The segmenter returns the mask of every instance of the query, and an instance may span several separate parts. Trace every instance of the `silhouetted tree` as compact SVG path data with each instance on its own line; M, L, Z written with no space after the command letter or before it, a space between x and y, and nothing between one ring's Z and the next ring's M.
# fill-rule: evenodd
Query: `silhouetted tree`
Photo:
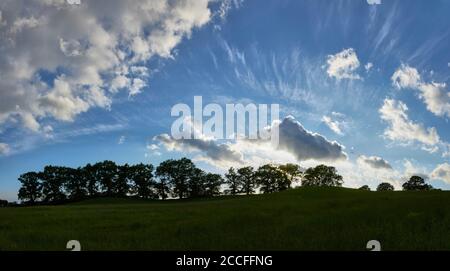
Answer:
M205 183L204 185L205 180L204 175L205 177L205 172L198 168L194 168L191 175L188 180L188 197L192 197L192 198L204 196L205 194Z
M6 200L1 200L0 198L0 207L7 207L8 205L8 201Z
M258 168L255 174L256 180L260 188L263 193L270 193L279 191L287 189L289 186L289 178L285 172L281 170L276 166L267 164Z
M155 184L153 177L153 165L149 164L145 164L139 163L141 164L134 165L130 167L130 175L133 182L131 190L140 197L146 199L153 198L157 198L157 194L154 192L153 188Z
M426 184L424 179L422 177L418 176L412 176L409 180L402 185L404 191L424 191L431 190L432 188L432 186L428 184Z
M118 169L116 164L112 161L105 160L107 161L100 162L95 164L94 167L96 167L96 175L100 184L102 191L105 195L111 196L114 195L115 181L115 180L117 176L117 171Z
M98 176L97 171L97 164L94 165L88 164L87 165L80 169L81 173L81 178L83 178L86 185L86 188L89 196L94 196L98 195L99 191L99 180L100 176Z
M359 188L358 189L360 190L371 191L370 187L368 185L364 185Z
M242 193L246 194L247 195L252 194L255 192L256 180L254 175L255 173L253 167L247 166L249 167L243 167L238 169L237 172L238 176L238 180L240 184L239 187L241 187Z
M40 182L38 173L34 172L29 172L21 175L18 179L21 183L21 187L19 190L18 195L18 199L32 204L34 203L41 198L42 194L42 186Z
M76 169L70 168L60 168L60 173L64 179L64 186L66 193L67 191L69 199L80 199L85 198L88 193L86 179L83 175L83 170L80 168Z
M214 196L220 195L220 188L224 181L221 175L218 174L208 173L203 176L205 180L203 183L205 187L205 195L209 197Z
M289 181L289 187L301 177L303 173L300 166L296 164L288 163L287 164L281 165L280 164L279 169L286 173L288 177Z
M68 178L67 173L67 168L63 167L53 166L45 166L44 171L39 173L39 176L42 181L42 192L45 202L57 202L65 200L66 196L63 190L65 182Z
M393 185L392 185L389 183L383 182L378 185L376 190L379 191L393 191L394 189Z
M176 160L170 159L163 162L157 167L156 174L163 179L168 181L172 189L172 193L176 196L181 199L187 196L188 192L188 183L194 172L195 166L190 159L182 158L183 159Z
M232 166L225 175L225 179L224 183L227 185L226 194L235 195L239 193L242 189L241 184L239 179L239 175L237 174L235 169Z
M129 165L127 164L123 165L117 166L117 174L115 179L114 177L113 188L113 194L117 196L123 197L127 196L130 191L130 180L132 177L132 171Z
M343 182L343 178L339 175L334 167L330 166L323 165L319 165L313 168L308 168L305 172L302 182L302 186L336 186L340 187Z
M170 190L169 176L164 174L162 174L158 175L158 171L156 174L158 178L158 179L155 183L156 192L159 198L160 198L163 200L167 199L169 194L170 194L171 188Z

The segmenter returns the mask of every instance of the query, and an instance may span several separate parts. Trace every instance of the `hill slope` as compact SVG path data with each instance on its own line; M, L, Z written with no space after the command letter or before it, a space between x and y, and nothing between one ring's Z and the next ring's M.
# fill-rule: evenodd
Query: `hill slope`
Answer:
M0 250L65 250L66 241L74 239L80 241L83 250L364 250L368 240L376 239L381 242L383 250L411 249L428 250L433 249L450 250L450 192L433 191L427 192L370 192L339 188L302 188L266 195L227 197L204 200L178 201L151 201L102 199L70 205L0 209Z

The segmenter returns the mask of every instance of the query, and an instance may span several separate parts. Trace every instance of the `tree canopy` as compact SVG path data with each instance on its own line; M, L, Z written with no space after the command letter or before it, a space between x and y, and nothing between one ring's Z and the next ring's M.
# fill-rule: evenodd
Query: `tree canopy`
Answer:
M415 176L410 177L410 179L402 185L404 191L412 191L431 190L432 188L432 186L428 184L426 184L424 178L415 175Z
M322 164L317 166L313 168L308 168L305 172L304 177L302 181L302 186L334 186L341 187L343 182L343 177L338 174L335 168L331 166L327 166Z
M378 185L376 190L379 191L392 191L394 190L394 186L392 184L385 182L383 182Z

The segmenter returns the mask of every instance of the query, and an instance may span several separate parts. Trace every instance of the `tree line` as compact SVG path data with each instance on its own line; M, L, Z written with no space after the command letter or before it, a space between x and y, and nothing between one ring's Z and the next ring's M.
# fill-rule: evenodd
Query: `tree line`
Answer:
M413 175L415 176L411 176L409 180L404 183L403 182L402 189L405 191L422 191L437 190L425 182L425 179L419 176ZM391 184L386 182L382 182L377 186L376 191L393 191L395 187ZM368 185L364 185L358 189L363 190L371 191Z
M221 195L253 194L257 192L266 193L271 193L290 189L294 183L301 182L301 186L342 186L343 179L332 166L321 165L303 170L299 165L290 163L281 165L267 164L255 169L250 166L238 168L231 168L223 175L206 172L198 167L189 158L171 159L161 162L156 168L151 164L118 165L114 162L108 160L76 168L57 166L45 166L41 172L28 172L21 175L18 179L21 184L17 198L23 203L31 205L41 203L45 204L79 200L87 198L100 197L136 197L144 199L161 199L176 198L181 199L188 198L211 197ZM403 184L403 190L432 190L432 186L425 183L424 179L418 176L412 176L410 180ZM388 191L395 189L390 183L382 183L377 187L377 191ZM365 185L358 189L365 190L370 190L369 186ZM7 205L7 201L0 201L0 206Z
M187 198L210 197L221 195L253 194L257 192L268 193L282 191L291 188L294 182L301 180L303 186L323 185L328 186L342 186L342 176L338 175L336 169L332 167L321 165L302 171L300 165L290 164L279 165L267 164L255 169L249 166L238 168L231 167L223 176L201 170L189 158L182 158L177 160L171 159L162 162L155 168L152 164L118 165L112 161L104 161L75 168L56 166L45 166L41 172L28 172L20 175L19 180L21 184L18 195L19 200L26 204L49 203L55 203L101 196L118 197L137 197L145 199L160 199L175 198L182 199Z

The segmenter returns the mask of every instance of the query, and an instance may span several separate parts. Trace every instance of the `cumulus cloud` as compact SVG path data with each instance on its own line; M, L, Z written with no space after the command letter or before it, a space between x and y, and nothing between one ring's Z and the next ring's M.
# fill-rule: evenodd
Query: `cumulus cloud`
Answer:
M446 163L442 163L444 164L440 164L432 171L431 176L434 179L442 180L443 181L450 184L450 164Z
M450 92L446 91L446 83L424 82L421 77L418 71L414 68L407 65L402 64L394 73L391 78L393 84L396 88L401 89L406 88L413 89L419 91L419 97L426 104L427 110L438 116L450 116Z
M421 91L420 97L426 104L428 110L438 116L445 116L450 117L450 92L446 91L446 83L440 83L430 82L432 83L422 84L419 87L420 93Z
M278 146L272 145L270 141L258 139L254 140L246 139L239 139L222 143L197 133L196 139L175 139L166 133L153 137L168 150L201 154L194 159L207 162L217 167L238 166L244 164L249 164L255 166L273 162L277 163L281 162L318 161L337 162L346 160L347 156L342 145L334 141L330 141L321 135L307 131L297 120L290 116L284 119L280 122L272 122L271 130L278 126L279 132L279 142Z
M353 48L349 48L342 51L334 55L328 55L327 64L328 65L327 72L329 77L334 77L339 80L344 79L361 79L359 75L354 72L360 67L360 63L356 54Z
M381 4L381 0L367 0L367 3L370 5L377 5Z
M400 68L397 69L391 77L392 83L394 86L400 89L403 88L416 88L418 87L421 80L420 76L418 72L415 68L410 67L406 65L402 64Z
M9 153L10 152L10 148L8 144L4 143L0 143L0 155L5 155Z
M428 145L434 145L439 143L440 139L436 130L434 127L428 128L424 128L422 124L413 122L407 115L408 107L403 102L390 99L385 99L383 105L379 110L382 119L386 121L390 126L385 130L384 135L387 138L391 140L409 143L415 141Z
M145 67L152 57L173 58L172 51L183 39L190 36L193 29L201 27L210 21L212 13L208 5L210 0L159 0L151 1L139 0L135 1L85 0L79 5L71 5L62 0L46 1L6 0L0 2L0 94L0 125L10 120L21 120L25 127L35 131L41 131L40 123L46 118L53 118L63 121L72 121L78 115L93 107L110 108L113 93L123 89L128 89L130 95L137 95L146 85L148 71L142 68L129 69L129 67Z
M330 141L320 134L311 132L307 130L292 116L288 116L278 125L279 133L279 142L278 149L292 153L299 161L311 159L326 161L344 160L348 157L344 151L344 147L335 141Z
M363 166L366 165L371 167L375 169L392 169L392 167L387 161L380 157L374 156L368 156L360 155L357 160L358 164L363 165Z

